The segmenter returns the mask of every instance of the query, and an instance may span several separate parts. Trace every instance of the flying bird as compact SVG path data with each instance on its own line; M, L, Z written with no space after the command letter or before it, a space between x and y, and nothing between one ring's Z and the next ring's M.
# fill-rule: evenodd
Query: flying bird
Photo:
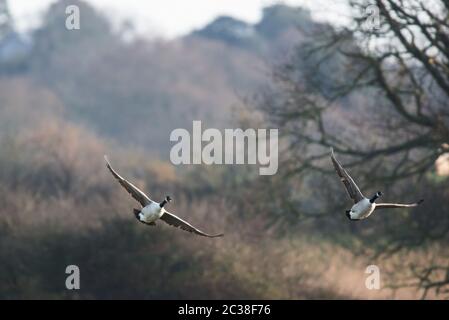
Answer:
M331 149L331 159L334 167L337 173L344 185L351 199L353 200L354 204L350 210L346 210L346 216L351 220L360 220L365 219L372 214L375 209L402 208L408 208L415 207L422 203L422 199L415 203L410 204L388 203L374 203L378 198L382 196L382 192L379 191L370 198L366 198L362 193L354 181L348 173L336 159L332 147Z
M170 225L201 236L213 238L223 236L223 234L211 235L201 231L177 216L165 210L164 206L172 200L170 196L166 196L162 202L158 203L152 200L142 191L127 180L120 176L112 167L106 155L104 157L108 168L112 174L118 181L123 188L136 200L142 205L142 209L134 209L133 211L135 216L139 222L152 226L156 226L156 221L160 219Z

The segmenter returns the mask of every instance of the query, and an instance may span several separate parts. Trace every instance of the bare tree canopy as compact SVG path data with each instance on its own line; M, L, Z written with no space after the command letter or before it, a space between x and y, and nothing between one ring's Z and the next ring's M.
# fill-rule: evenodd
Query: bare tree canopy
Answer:
M327 156L328 147L333 146L336 152L349 156L353 164L382 159L392 164L384 178L395 179L424 173L431 168L438 157L448 151L449 133L449 115L447 107L447 99L449 95L448 38L447 2L401 1L385 1L379 0L375 2L379 9L380 21L378 28L366 27L366 19L354 18L352 27L338 30L329 27L319 41L314 37L312 42L302 47L297 57L277 71L275 76L287 97L281 107L271 108L274 120L287 126L285 131L295 144L305 144L316 152L313 156L298 162L301 166L314 167L317 161ZM356 137L340 133L355 127L366 129ZM321 68L326 63L335 63L335 74L320 74L321 69L329 71L329 67ZM362 12L369 2L353 1L352 7ZM304 77L310 81L298 81L298 64ZM336 112L343 120L333 124Z
M329 147L333 147L348 168L357 172L363 188L385 187L396 196L408 198L411 193L425 195L430 202L425 209L415 210L399 219L391 216L378 218L375 232L357 229L367 236L363 240L374 248L376 257L402 253L411 248L424 248L428 245L447 243L449 232L448 203L444 195L448 187L447 179L439 177L435 171L435 162L449 152L449 1L393 0L379 0L373 1L355 0L350 2L353 16L350 26L339 28L323 25L312 33L308 41L300 45L288 63L278 66L274 73L275 85L273 90L262 98L260 105L275 126L280 127L288 147L284 158L285 176L294 178L303 177L303 181L314 181L308 186L313 194L326 193L327 201L319 210L333 216L336 207L342 209L341 201L328 195L333 193L326 178L319 174L332 172L329 162ZM449 287L449 263L447 252L438 254L438 264L411 262L411 284L424 289L424 296L429 288L442 293ZM291 206L300 206L299 212L316 209L304 199L289 198ZM371 21L366 14L366 8L373 5L378 19ZM317 181L325 181L318 187Z

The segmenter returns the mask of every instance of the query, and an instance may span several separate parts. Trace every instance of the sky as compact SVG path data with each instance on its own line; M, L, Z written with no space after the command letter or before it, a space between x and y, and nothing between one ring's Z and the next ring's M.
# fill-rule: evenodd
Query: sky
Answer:
M248 22L257 22L261 16L261 9L266 6L277 3L283 3L295 6L301 5L311 9L314 18L339 23L344 23L345 9L345 0L218 0L143 0L85 0L101 11L113 21L117 23L129 18L134 24L139 33L148 33L168 38L172 38L202 27L220 15L230 15ZM10 10L16 21L16 25L20 31L26 31L38 25L42 14L54 0L9 0Z

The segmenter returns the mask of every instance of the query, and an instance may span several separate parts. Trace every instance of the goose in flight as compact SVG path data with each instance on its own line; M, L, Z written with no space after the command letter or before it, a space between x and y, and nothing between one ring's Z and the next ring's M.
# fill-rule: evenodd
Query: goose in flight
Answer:
M155 221L160 219L168 224L186 231L194 233L198 235L211 238L224 236L223 234L211 235L201 231L177 216L165 210L164 206L172 200L168 195L162 202L158 203L152 200L143 192L131 183L122 177L112 168L106 155L104 157L108 168L112 174L131 196L141 204L142 209L134 209L134 216L142 223L153 226L156 225Z
M372 214L375 209L402 208L407 208L416 207L424 201L420 199L418 202L410 204L388 203L374 203L383 193L379 191L371 198L366 198L362 193L354 181L348 173L336 159L332 147L331 149L331 159L334 167L337 173L344 185L351 199L353 200L354 204L350 210L346 210L346 216L351 220L361 220L366 218Z

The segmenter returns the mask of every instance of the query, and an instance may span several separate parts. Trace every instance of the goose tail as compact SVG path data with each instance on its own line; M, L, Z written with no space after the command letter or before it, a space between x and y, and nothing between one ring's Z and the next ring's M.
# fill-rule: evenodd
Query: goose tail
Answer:
M133 210L134 216L137 218L135 219L141 220L139 218L140 210L134 208Z

